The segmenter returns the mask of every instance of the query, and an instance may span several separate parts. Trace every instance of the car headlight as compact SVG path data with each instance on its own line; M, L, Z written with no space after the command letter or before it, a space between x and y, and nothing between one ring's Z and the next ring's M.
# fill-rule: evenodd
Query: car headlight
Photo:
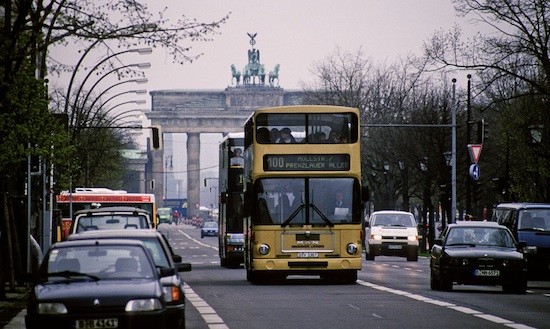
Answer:
M357 245L354 243L349 243L347 246L347 252L348 254L353 255L357 253L358 249Z
M371 239L378 240L382 240L382 235L378 234L374 234L376 235L371 235Z
M162 309L162 305L160 301L159 300L154 298L149 298L151 299L142 299L132 300L127 303L125 309L126 312L140 312L160 310Z
M66 306L62 303L55 303L51 302L53 303L39 303L38 306L38 314L65 314L68 312Z
M525 246L523 250L524 253L529 254L535 254L539 251L537 251L537 246Z
M269 253L270 247L266 244L261 244L258 249L259 253L262 255L267 255Z
M169 286L163 286L164 298L166 302L180 301L181 297L180 290L177 286L173 285Z
M408 241L417 241L417 237L416 235L412 235L407 237Z

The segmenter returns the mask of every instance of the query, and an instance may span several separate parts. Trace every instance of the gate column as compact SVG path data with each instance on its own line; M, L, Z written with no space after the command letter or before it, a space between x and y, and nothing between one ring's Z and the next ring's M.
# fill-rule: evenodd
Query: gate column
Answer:
M200 133L187 133L187 188L188 218L199 214L200 198Z

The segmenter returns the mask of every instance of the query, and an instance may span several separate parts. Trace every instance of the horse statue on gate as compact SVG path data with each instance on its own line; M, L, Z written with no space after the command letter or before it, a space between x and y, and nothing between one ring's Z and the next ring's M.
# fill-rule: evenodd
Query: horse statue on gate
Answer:
M274 81L277 80L277 85L279 85L279 74L280 64L276 64L274 68L274 70L269 72L269 82L270 86L274 87Z
M232 78L231 83L233 83L233 79L235 79L235 85L238 86L240 82L241 74L242 73L238 70L236 68L234 64L231 65Z

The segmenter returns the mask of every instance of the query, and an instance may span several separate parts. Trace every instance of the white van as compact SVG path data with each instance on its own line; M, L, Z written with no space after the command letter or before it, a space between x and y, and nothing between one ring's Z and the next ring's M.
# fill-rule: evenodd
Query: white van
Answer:
M387 256L397 256L406 257L408 261L418 261L418 256L419 238L416 220L412 213L403 211L384 210L382 211L376 211L371 214L366 224L365 234L366 248L366 260L374 260L376 256L384 255Z

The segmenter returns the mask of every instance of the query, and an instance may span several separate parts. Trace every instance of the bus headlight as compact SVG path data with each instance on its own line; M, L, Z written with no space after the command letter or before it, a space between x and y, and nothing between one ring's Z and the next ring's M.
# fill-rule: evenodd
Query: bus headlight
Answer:
M267 255L269 253L270 247L266 244L261 244L258 249L259 253L262 255Z
M357 253L358 249L357 245L354 243L349 243L347 246L347 250L348 254L353 255Z

